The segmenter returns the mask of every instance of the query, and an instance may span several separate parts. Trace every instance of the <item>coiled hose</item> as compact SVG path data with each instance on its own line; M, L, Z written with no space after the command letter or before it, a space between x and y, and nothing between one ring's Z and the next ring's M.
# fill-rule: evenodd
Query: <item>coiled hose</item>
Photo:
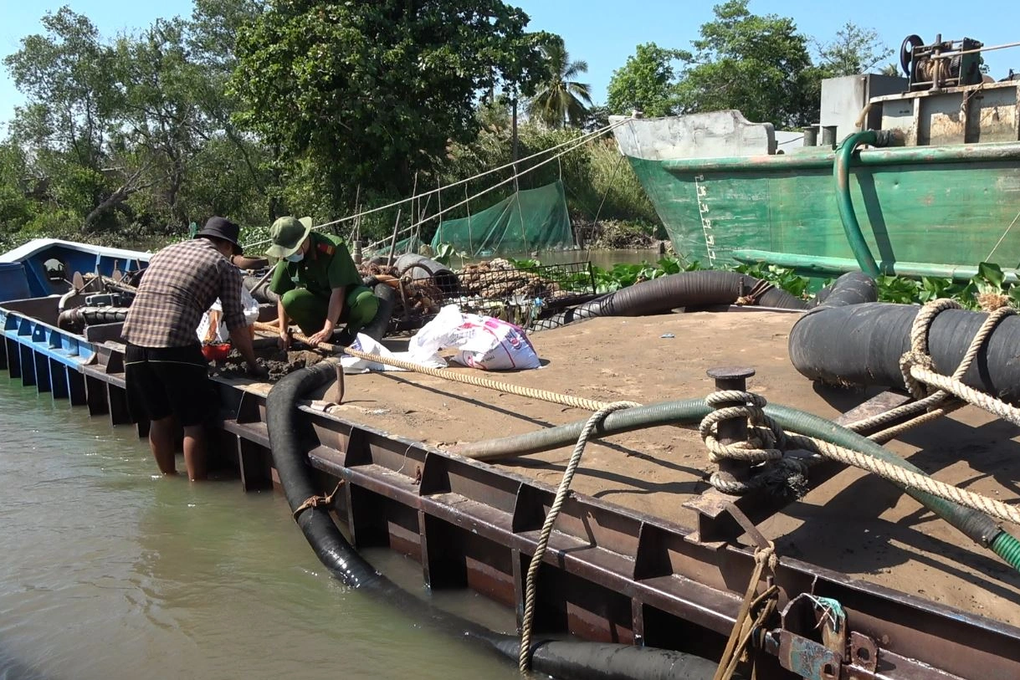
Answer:
M674 274L642 282L608 294L535 323L533 330L547 330L575 322L603 316L642 316L665 313L677 307L690 307L736 303L738 299L765 285L760 279L733 272L717 271L694 271ZM808 303L778 288L770 288L752 300L747 300L762 306L786 309L806 309Z
M1020 571L1020 541L997 526L987 515L955 504L919 490L904 489L906 493L976 542L992 551L1016 569ZM831 421L794 408L770 404L763 409L785 429L861 452L896 466L922 474L920 469L876 443ZM696 425L713 410L702 399L664 402L625 410L610 414L594 432L593 439L660 425ZM489 459L540 452L568 445L576 439L585 421L513 436L467 444L456 448L455 452L470 458Z
M350 587L365 590L387 602L402 615L430 622L450 634L485 642L493 649L516 662L520 646L516 637L496 633L456 615L442 610L402 589L372 567L345 539L323 505L304 507L306 502L317 495L302 438L309 426L298 418L297 401L308 393L326 384L336 376L333 361L325 361L285 376L271 390L267 399L267 423L273 460L289 505L300 528L319 559L332 575ZM717 665L710 660L676 651L599 643L543 641L533 645L532 670L565 679L707 680L713 676Z
M903 379L899 363L900 357L910 349L911 328L920 308L916 306L885 303L867 303L841 307L819 308L801 317L792 328L789 339L789 354L794 367L806 377L832 384L903 388ZM1020 404L1020 363L1017 359L1017 349L1020 345L1020 316L1012 316L1004 319L994 328L974 362L962 377L963 383L1014 405ZM951 309L939 313L932 322L928 334L928 352L933 360L933 370L948 375L958 366L986 317L985 313Z

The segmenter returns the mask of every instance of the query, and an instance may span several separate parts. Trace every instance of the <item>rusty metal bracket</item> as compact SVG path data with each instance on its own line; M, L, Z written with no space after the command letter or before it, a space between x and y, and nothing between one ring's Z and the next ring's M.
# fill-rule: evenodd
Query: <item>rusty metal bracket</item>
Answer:
M823 645L785 630L780 632L779 658L780 664L788 670L808 680L839 680L842 668L842 660L840 656Z
M855 666L863 669L871 673L876 673L879 650L877 644L869 637L861 633L853 632L850 635L850 662Z
M839 680L847 647L847 628L846 617L841 604L837 601L805 593L793 598L782 613L779 657L781 665L809 680Z

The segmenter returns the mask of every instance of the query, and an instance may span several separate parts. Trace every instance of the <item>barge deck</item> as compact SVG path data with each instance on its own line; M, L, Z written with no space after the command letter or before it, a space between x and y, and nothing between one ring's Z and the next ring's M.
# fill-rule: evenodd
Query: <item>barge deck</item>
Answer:
M762 642L773 660L758 677L823 680L858 678L1020 678L1020 578L885 482L837 469L800 501L755 520L762 533L776 540L782 621ZM563 449L495 465L465 460L442 450L450 445L579 420L585 413L406 373L348 376L346 402L338 407L315 401L301 406L308 426L309 462L321 472L324 491L346 480L334 514L359 547L387 546L420 561L425 583L433 589L471 588L521 613L523 575L568 453ZM589 639L643 644L718 655L732 627L754 565L753 553L725 523L711 521L682 504L709 495L704 479L708 455L694 431L658 428L591 443L550 543L540 579L536 631L574 634ZM785 339L797 315L759 312L742 314L693 314L593 321L533 336L544 369L500 376L503 380L606 400L625 399L647 402L704 395L714 389L704 370L721 365L745 364L758 370L748 387L773 401L835 418L872 395L813 387L788 364ZM124 394L122 353L116 337L84 339L55 328L56 298L43 298L0 305L4 339L0 361L15 379L145 434L148 426L133 416ZM939 478L1006 501L1017 501L1020 466L1014 429L968 409L889 446ZM274 481L264 416L268 385L218 378L224 403L221 450L237 469L245 491L271 489ZM837 645L823 643L810 601L818 596L838 600L846 617Z

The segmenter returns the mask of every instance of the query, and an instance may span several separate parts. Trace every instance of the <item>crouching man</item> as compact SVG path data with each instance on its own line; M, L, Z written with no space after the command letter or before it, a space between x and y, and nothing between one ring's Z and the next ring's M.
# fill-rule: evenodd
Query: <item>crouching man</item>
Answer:
M133 408L140 409L150 420L149 443L160 472L166 475L176 474L174 417L184 429L184 456L189 480L196 481L206 477L206 449L205 424L218 411L218 399L207 373L207 366L196 332L204 313L219 297L223 310L223 318L233 344L247 362L249 373L262 379L268 373L258 365L244 316L240 293L242 282L240 273L228 259L242 251L238 244L239 226L221 217L212 217L193 239L166 247L157 253L149 263L123 326L122 337L126 341L125 362L126 389Z
M311 231L311 218L280 217L271 227L270 235L273 245L266 251L270 257L279 258L269 288L280 297L278 305L280 344L286 350L290 342L288 327L291 319L297 324L313 346L330 341L337 324L346 324L336 343L346 346L353 342L358 331L373 320L378 310L378 300L365 285L346 247L339 238Z

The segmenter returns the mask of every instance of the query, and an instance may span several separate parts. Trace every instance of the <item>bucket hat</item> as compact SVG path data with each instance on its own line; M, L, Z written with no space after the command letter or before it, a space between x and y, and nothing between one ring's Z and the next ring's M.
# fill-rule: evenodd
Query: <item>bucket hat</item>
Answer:
M301 244L311 231L312 221L311 217L304 217L299 220L292 216L285 216L277 219L270 228L270 236L272 244L266 251L268 256L280 259L286 258L296 252Z
M202 237L206 238L211 237L221 239L230 243L233 247L233 252L235 255L239 254L243 251L242 247L238 244L239 232L239 226L227 219L222 217L215 216L208 219L204 227L195 234L194 238L198 238Z

